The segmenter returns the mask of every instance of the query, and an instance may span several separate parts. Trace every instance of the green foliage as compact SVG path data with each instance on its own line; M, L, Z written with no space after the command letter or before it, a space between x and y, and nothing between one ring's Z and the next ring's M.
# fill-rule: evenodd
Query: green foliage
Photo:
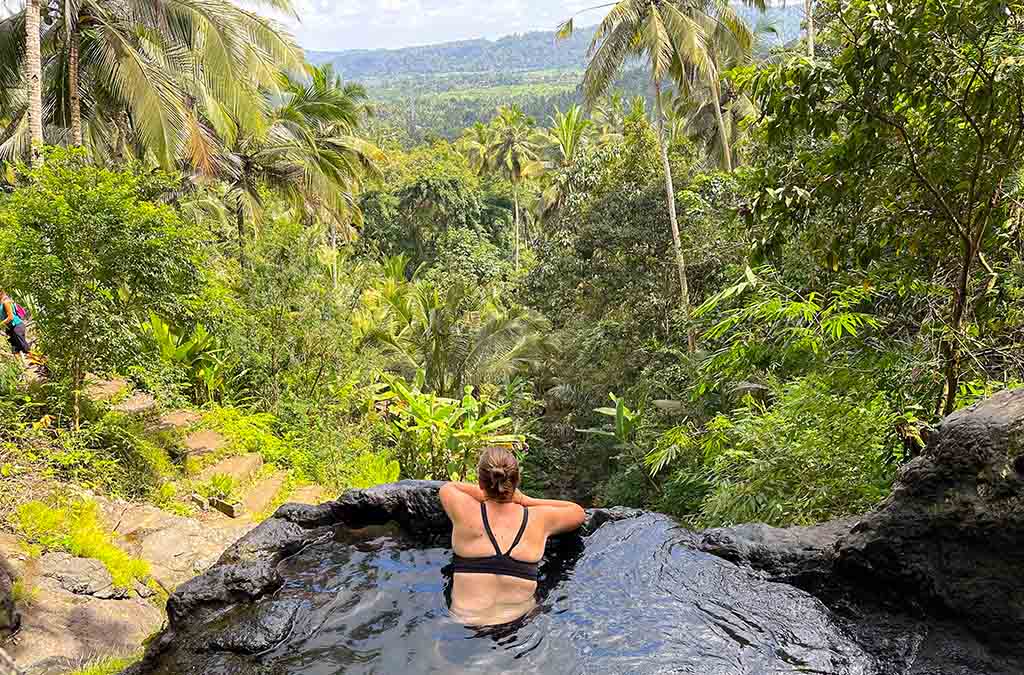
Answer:
M55 478L105 493L128 498L147 497L159 489L165 480L175 475L175 470L165 450L144 435L139 425L118 414L113 413L82 427L78 432L58 430L56 446L43 454L41 458Z
M44 166L29 171L24 183L0 203L0 226L5 244L3 255L14 260L16 287L36 299L36 318L40 345L52 370L68 379L74 392L80 391L86 372L130 364L140 347L133 325L139 313L173 304L196 283L195 239L169 206L150 201L146 193L150 186L137 171L115 171L91 166L81 151L54 151Z
M197 325L190 336L172 326L151 311L148 321L142 325L143 332L150 337L155 344L160 357L165 363L182 370L191 389L191 393L194 403L201 404L222 399L227 387L226 374L228 367L220 355L223 351L217 339L201 324Z
M115 657L103 658L92 661L89 665L69 673L68 675L117 675L138 661L141 658L137 656L128 656L126 657Z
M232 476L228 474L213 474L209 480L197 487L197 493L208 498L215 498L230 503L237 503L240 498L240 487Z
M63 551L77 557L92 558L101 561L112 576L114 586L130 590L135 582L145 582L149 576L149 567L145 561L133 558L113 544L113 535L101 523L98 508L94 501L68 501L54 507L37 501L23 504L17 510L12 524L23 538L47 551Z
M621 448L627 448L631 446L641 417L639 413L628 408L623 399L616 396L613 392L610 397L615 406L614 408L603 407L595 409L596 413L612 420L611 430L601 429L592 429L582 430L586 433L610 437L615 439Z
M699 430L687 427L668 430L646 460L654 473L667 470L671 473L661 505L673 513L691 516L698 526L711 527L759 521L778 526L810 524L863 512L878 503L889 491L901 451L893 431L897 416L880 395L866 396L849 382L832 382L820 376L810 376L776 388L772 405L748 398L745 406L730 414L716 416Z
M398 480L401 472L401 468L399 462L390 458L386 453L368 453L359 454L355 459L350 470L348 481L350 487L354 489L362 489L393 482Z
M389 390L382 394L383 400L394 401L394 414L389 427L396 446L403 474L413 478L431 478L441 480L466 479L474 469L475 456L480 450L489 445L511 445L524 442L523 436L501 432L512 424L514 420L502 416L508 408L508 404L494 407L473 396L471 387L467 387L461 400L443 398L423 390L423 373L420 371L412 387L397 379L389 380Z
M16 606L29 607L35 603L39 594L39 587L31 586L22 578L18 578L14 580L11 589L11 597Z

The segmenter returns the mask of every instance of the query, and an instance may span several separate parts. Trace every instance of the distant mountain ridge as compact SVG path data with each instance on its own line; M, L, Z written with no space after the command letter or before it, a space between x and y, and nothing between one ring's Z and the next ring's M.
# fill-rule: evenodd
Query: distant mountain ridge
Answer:
M307 51L307 58L314 64L332 63L343 77L350 80L367 80L405 75L433 75L437 74L552 70L580 70L587 64L587 52L594 34L595 27L578 29L570 39L558 41L553 31L537 31L506 36L496 40L478 39L396 49L365 49L341 51ZM765 15L745 6L737 6L737 11L753 25L763 22L773 24L778 32L775 36L768 36L770 43L788 42L799 36L802 10L797 2L783 7L770 7Z
M585 66L587 50L594 34L594 27L579 30L569 39L557 42L554 32L540 31L505 36L496 40L476 39L397 49L362 49L337 52L307 51L307 60L318 65L330 62L347 79L375 78L396 75L487 72L497 70L579 69Z

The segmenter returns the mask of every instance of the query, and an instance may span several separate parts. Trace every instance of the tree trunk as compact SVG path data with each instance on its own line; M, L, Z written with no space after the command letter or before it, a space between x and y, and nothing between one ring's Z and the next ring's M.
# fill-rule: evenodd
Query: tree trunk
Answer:
M331 271L333 288L336 290L338 286L338 255L337 232L337 225L333 218L331 218L330 233L332 252L332 267Z
M79 76L80 35L76 16L69 37L69 66L68 79L70 106L70 124L71 142L74 147L81 147L83 142L82 133L82 121Z
M710 79L711 79L712 94L714 98L714 108L716 116L716 120L722 145L724 166L725 170L731 173L733 169L730 141L721 107L721 93L717 70Z
M28 109L29 127L31 139L31 155L33 165L39 165L42 161L42 149L43 143L41 49L40 40L40 0L26 0L26 76L28 99Z
M813 59L815 55L815 41L816 37L815 33L814 10L814 0L805 0L805 10L807 29L807 40L808 56Z
M514 208L514 250L515 270L518 272L520 268L520 212L518 190L517 186L513 184Z
M673 182L667 144L665 136L664 118L661 94L661 86L660 81L655 83L659 142L665 178L665 183L672 237L680 284L681 300L688 326L688 351L693 354L696 350L696 334L691 324L692 312L689 294L686 263L681 244L676 211Z
M961 268L954 293L949 334L941 342L941 351L944 362L945 378L943 415L954 413L960 381L961 342L964 319L968 300L968 286L972 264L977 256L977 249L973 242L965 240Z
M245 242L246 238L244 217L244 213L240 204L236 209L236 221L238 241L238 257L241 268L243 271L247 269L247 262L245 254Z

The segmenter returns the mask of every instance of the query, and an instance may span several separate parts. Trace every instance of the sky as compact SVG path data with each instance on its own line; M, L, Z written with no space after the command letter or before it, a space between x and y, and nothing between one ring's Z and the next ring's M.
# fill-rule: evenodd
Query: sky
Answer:
M576 11L599 3L594 0L293 0L301 20L288 19L284 21L305 49L333 51L362 48L394 48L484 37L491 39L514 33L538 30L553 30ZM600 12L589 12L580 19L586 24L596 23L602 16Z

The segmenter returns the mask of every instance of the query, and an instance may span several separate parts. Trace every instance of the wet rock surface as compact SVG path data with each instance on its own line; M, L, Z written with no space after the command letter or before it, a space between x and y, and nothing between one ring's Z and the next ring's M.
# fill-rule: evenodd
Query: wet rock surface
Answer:
M906 466L891 497L862 518L809 528L778 529L756 524L691 534L661 515L619 509L593 511L581 533L551 542L542 574L540 610L519 623L481 634L451 621L442 603L448 524L436 497L440 483L408 482L350 493L317 507L287 505L227 552L210 572L178 588L169 605L170 624L132 673L445 672L659 672L999 675L1024 673L1024 659L1016 635L1024 620L1024 482L1017 469L1024 454L1024 392L1006 393L950 417L939 427L926 453Z

